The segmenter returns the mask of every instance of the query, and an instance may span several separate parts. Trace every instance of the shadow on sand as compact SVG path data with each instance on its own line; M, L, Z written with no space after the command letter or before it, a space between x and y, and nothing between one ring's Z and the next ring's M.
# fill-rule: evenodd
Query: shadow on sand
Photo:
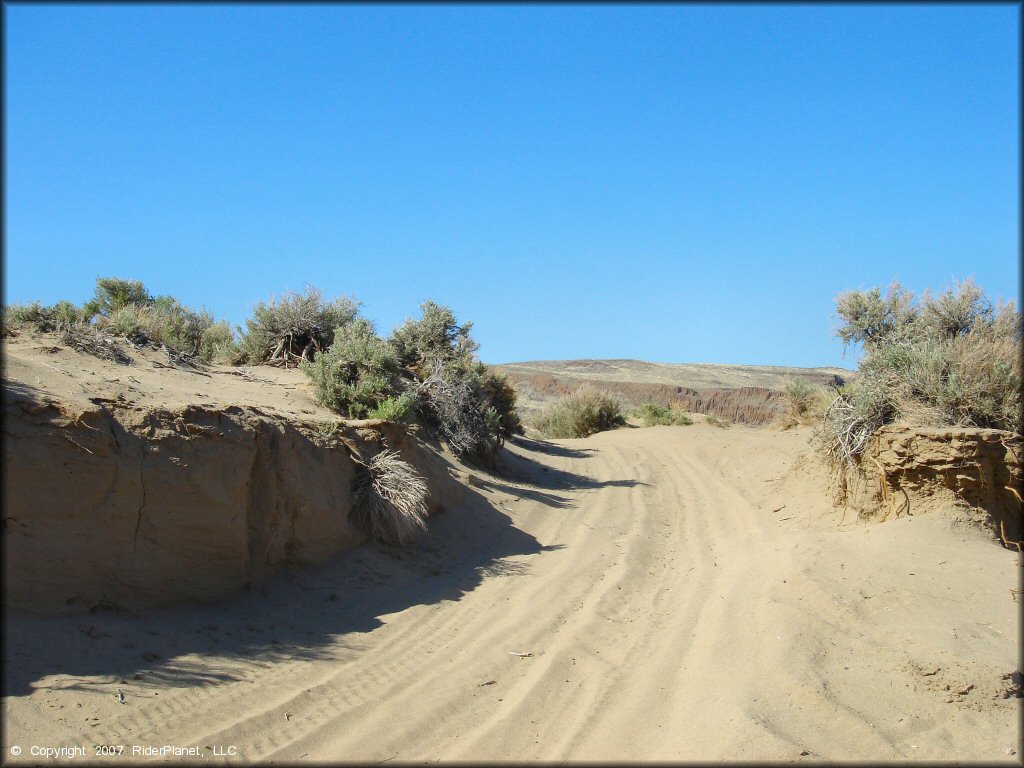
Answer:
M46 618L5 615L3 696L21 696L41 687L113 694L117 686L130 686L134 695L151 696L162 687L215 685L238 679L239 658L260 666L279 660L339 658L339 654L359 652L359 635L382 626L381 617L416 606L457 600L477 587L485 577L515 577L529 571L529 557L562 547L546 546L522 530L478 492L467 487L463 503L431 518L428 533L401 548L372 542L342 554L321 565L294 568L277 574L264 587L224 602L173 607L133 615L102 609L69 617ZM636 485L629 479L602 482L546 466L539 460L543 454L582 458L590 452L519 439L516 452L503 451L499 473L480 472L480 485L527 497L553 508L570 506L569 500L550 491Z

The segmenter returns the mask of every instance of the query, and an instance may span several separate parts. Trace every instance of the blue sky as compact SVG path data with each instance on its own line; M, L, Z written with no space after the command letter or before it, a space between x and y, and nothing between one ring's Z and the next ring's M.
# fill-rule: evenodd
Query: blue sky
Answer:
M484 361L628 357L654 361L856 367L835 336L834 298L841 290L900 282L918 292L971 275L993 297L1015 298L1019 289L1019 7L1006 5L477 5L13 5L6 5L5 302L86 300L98 275L128 277L241 325L256 301L308 284L363 300L365 313L385 334L430 297L472 321Z

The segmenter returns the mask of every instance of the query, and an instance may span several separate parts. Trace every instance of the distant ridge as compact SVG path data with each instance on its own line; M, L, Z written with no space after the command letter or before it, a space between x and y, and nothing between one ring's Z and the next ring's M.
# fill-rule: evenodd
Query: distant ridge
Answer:
M711 414L743 423L764 424L775 418L782 408L782 393L789 381L800 380L826 388L839 385L853 377L855 371L833 367L805 368L799 367L685 363L678 364L656 363L626 359L583 359L516 362L490 366L509 377L519 393L519 407L526 416L586 382L617 394L626 406L633 407L645 402L655 402L666 406L674 403L693 412Z

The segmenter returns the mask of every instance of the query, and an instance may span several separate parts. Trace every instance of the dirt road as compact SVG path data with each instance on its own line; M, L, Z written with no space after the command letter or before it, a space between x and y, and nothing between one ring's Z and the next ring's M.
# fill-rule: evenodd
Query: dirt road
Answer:
M542 443L524 440L511 447L500 474L477 473L468 503L432 518L429 535L406 549L367 545L326 566L289 573L263 592L225 604L132 618L102 613L70 619L10 618L5 663L5 745L80 744L181 745L234 761L629 760L821 760L914 759L1014 760L1021 698L1003 698L1017 664L1018 611L1010 591L1019 581L1018 558L973 528L958 527L938 513L871 525L840 520L826 503L821 477L799 467L809 432L701 425L620 430L583 440Z

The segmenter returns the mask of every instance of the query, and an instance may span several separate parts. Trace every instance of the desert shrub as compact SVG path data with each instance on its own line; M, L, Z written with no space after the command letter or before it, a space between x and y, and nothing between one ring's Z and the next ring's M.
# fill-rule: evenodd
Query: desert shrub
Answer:
M475 371L468 370L457 364L445 363L435 358L423 372L428 374L416 384L421 403L420 412L426 421L434 427L457 455L487 459L501 446L504 437L501 430L501 419L496 409L485 403Z
M707 423L720 428L726 429L731 427L731 422L725 419L719 417L713 414L709 414L706 418L706 423Z
M620 411L620 403L609 393L584 386L545 409L535 418L533 426L547 438L583 438L599 432L623 426L626 422Z
M345 296L326 303L321 291L309 285L303 293L289 292L266 303L260 302L254 308L252 317L247 320L240 347L247 363L287 364L291 361L312 361L315 353L327 350L333 344L336 328L347 326L356 319L360 304Z
M205 326L200 337L200 345L198 357L207 362L220 362L232 365L238 365L241 361L240 350L230 325L225 321L217 321Z
M4 335L9 335L17 331L29 329L44 332L54 330L50 316L45 307L39 301L28 304L14 304L5 306L3 316Z
M98 314L106 318L123 307L147 305L152 303L152 299L142 282L117 278L97 278L94 296L83 308L90 319Z
M134 342L144 342L149 339L145 329L150 323L143 315L148 314L146 307L137 305L126 305L118 308L100 320L100 327L106 332L114 336L125 338Z
M416 370L421 369L437 360L446 363L457 362L468 368L472 362L472 356L479 347L470 336L472 321L459 326L453 312L449 308L428 300L421 304L421 316L419 320L408 319L393 331L389 341L395 348L401 367Z
M849 463L862 453L873 433L883 426L898 420L921 426L977 426L1020 431L1021 395L1020 316L1012 302L993 308L981 291L968 279L934 298L926 292L916 305L904 302L900 315L902 324L869 338L842 328L836 333L843 339L863 340L865 353L855 380L845 387L826 410L819 439L825 452L836 462Z
M414 394L410 392L405 392L398 396L386 398L378 405L367 412L367 418L376 419L397 423L412 423L415 419L417 401Z
M522 434L524 430L516 409L517 395L516 391L506 376L500 373L488 370L486 366L480 365L477 371L485 413L493 409L498 419L498 429L504 437L510 437L516 434Z
M155 299L149 299L145 304L126 303L105 314L101 313L97 323L100 329L114 336L126 338L137 344L152 344L165 346L173 352L187 358L208 363L215 358L231 360L235 353L236 347L231 329L226 322L215 322L213 316L206 310L195 311L185 307L172 297L162 296Z
M357 468L352 487L353 496L352 519L354 524L375 539L386 542L403 543L418 531L425 530L427 513L426 502L428 491L426 483L411 465L399 459L397 452L385 450L371 458L366 464Z
M493 463L495 453L507 437L523 431L515 409L516 393L505 377L490 371L473 356L478 346L471 336L471 321L460 325L451 309L428 300L421 306L421 319L408 319L393 331L389 341L402 367L411 379L419 400L418 413L448 444L457 455Z
M635 418L641 419L646 427L661 425L688 425L694 422L682 411L662 406L656 403L644 403L635 409L631 415Z
M844 344L861 343L868 347L878 344L896 333L903 333L912 326L918 315L918 311L912 304L912 293L895 281L890 286L885 298L881 297L880 289L876 287L866 291L849 291L841 293L836 299L837 313L843 323L836 333L843 340Z
M693 424L695 422L685 412L680 409L672 409L674 413L674 424L684 426Z
M776 422L783 430L800 425L816 424L820 421L828 404L828 397L825 391L820 387L815 386L802 379L794 379L787 384L784 390L784 410Z
M397 394L399 368L394 349L376 334L370 322L361 317L335 329L333 342L326 351L316 351L312 361L301 360L300 367L312 380L316 399L324 406L353 418L364 418L385 401Z

